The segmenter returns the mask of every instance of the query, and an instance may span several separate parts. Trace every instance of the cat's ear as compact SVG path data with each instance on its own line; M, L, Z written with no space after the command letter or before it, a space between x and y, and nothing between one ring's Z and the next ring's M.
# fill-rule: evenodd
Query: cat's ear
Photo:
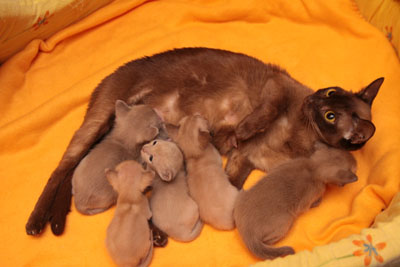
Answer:
M124 116L129 112L131 108L122 100L117 100L115 104L115 111L116 117L120 117Z
M140 187L140 191L143 192L147 189L147 187L151 186L152 183L155 176L155 172L153 170L147 169L142 172L142 175Z
M371 106L373 101L375 98L384 80L384 78L382 77L380 78L379 78L374 81L366 87L356 94L356 96L357 96L363 100L365 102Z
M167 169L168 170L164 170L160 172L162 173L159 173L160 177L163 181L170 182L173 178L173 173L172 171Z
M105 169L105 174L108 181L115 190L116 191L118 191L118 182L117 177L118 179L118 173L114 170L112 170L108 168Z
M355 124L356 126L351 135L350 140L351 144L362 144L368 141L373 135L375 131L375 127L373 123L368 120L358 119L360 118L355 118Z

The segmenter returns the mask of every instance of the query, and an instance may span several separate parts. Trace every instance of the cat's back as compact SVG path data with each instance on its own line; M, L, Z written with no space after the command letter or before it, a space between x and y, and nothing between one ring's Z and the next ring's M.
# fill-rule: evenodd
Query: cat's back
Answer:
M252 84L256 81L258 82L254 86L261 84L272 74L280 74L288 76L287 72L275 65L267 64L253 57L243 54L224 50L198 47L192 48L183 48L171 50L161 53L131 61L119 68L109 79L118 84L123 83L127 85L139 84L145 87L149 87L158 86L157 91L162 92L169 91L173 88L192 88L200 87L204 90L208 90L212 95L216 90L223 89L230 84L239 80L246 84ZM207 84L213 85L211 87L203 86Z

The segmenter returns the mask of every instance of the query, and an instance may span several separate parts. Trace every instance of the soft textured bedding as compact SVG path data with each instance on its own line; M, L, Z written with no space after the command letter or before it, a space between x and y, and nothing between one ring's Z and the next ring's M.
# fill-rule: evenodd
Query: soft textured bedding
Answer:
M110 2L112 0L98 0L94 1L86 0L60 0L56 1L50 0L2 0L0 4L0 64L8 58L26 46L28 42L34 39L46 39L56 32L77 21Z
M355 91L379 77L385 77L385 81L372 107L373 120L377 129L372 139L360 150L353 153L358 162L358 182L341 188L329 188L320 206L307 212L298 219L289 233L278 245L291 245L301 254L260 264L282 266L297 257L298 266L338 266L335 257L345 266L379 265L393 261L400 256L398 240L393 233L399 233L398 199L393 208L385 211L400 187L400 119L400 65L394 49L382 33L362 18L355 3L349 0L238 1L142 1L117 0L98 10L89 16L57 33L47 40L34 40L22 51L3 64L0 69L0 207L2 211L0 233L1 266L112 266L113 262L107 253L104 242L107 227L113 215L114 209L95 216L85 216L78 213L72 204L64 234L58 237L54 236L48 226L39 237L26 236L24 226L48 178L60 159L75 130L80 126L92 91L101 80L127 61L177 47L202 46L225 49L247 54L283 67L295 78L314 89L335 85ZM198 239L190 243L179 243L170 239L167 248L156 248L151 266L246 266L260 261L248 252L236 231L217 231L206 225ZM264 174L254 170L246 184L246 189ZM371 244L379 256L364 251ZM379 213L375 228L368 229Z

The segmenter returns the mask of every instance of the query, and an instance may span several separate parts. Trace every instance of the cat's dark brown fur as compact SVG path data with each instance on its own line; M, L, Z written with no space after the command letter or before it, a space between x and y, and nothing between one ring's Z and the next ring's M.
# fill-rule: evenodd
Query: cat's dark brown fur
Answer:
M348 149L360 148L372 135L370 117L370 106L383 80L379 79L372 83L357 95L346 91L348 102L356 101L357 105L350 105L351 110L340 109L335 123L328 127L318 127L321 121L319 112L311 112L310 104L314 101L304 101L308 96L313 95L313 91L295 80L277 66L267 64L245 55L227 51L203 48L187 48L174 50L129 62L104 79L94 91L83 123L74 136L58 166L51 176L32 213L26 226L27 234L38 235L49 220L53 233L57 235L63 232L66 215L69 210L71 197L70 186L71 176L75 167L93 145L101 139L113 125L115 100L120 99L130 103L140 101L153 107L166 122L176 125L183 116L199 113L209 121L214 145L224 154L228 153L227 171L236 187L240 187L251 170L255 168L266 170L294 156L309 155L316 140L324 141L331 145ZM238 147L232 150L235 145L231 140L238 140ZM340 123L344 117L351 125ZM319 90L315 95L326 93ZM340 136L344 131L347 136Z

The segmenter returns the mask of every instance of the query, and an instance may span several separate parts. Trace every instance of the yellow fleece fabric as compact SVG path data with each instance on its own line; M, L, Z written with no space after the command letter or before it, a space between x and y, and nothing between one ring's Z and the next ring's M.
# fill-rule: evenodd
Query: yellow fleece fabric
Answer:
M58 32L45 41L35 39L23 50L4 63L0 69L0 194L0 266L114 266L104 246L106 231L115 209L93 216L85 216L78 213L72 204L64 234L58 237L53 235L48 225L39 237L28 236L25 232L25 224L49 176L56 167L74 132L82 123L91 92L101 80L127 61L175 48L200 46L224 49L247 54L266 62L275 63L286 69L294 78L314 89L332 86L339 86L356 92L380 76L386 78L373 104L372 111L376 133L362 149L353 153L358 163L358 182L340 188L330 187L319 206L300 216L286 237L276 245L291 245L299 252L340 240L360 232L371 225L378 214L387 207L400 187L400 65L393 48L384 35L362 18L354 2L350 0L281 0L267 1L219 0L215 1L195 0L146 1L142 0L116 0L76 23ZM237 231L218 231L206 225L199 238L189 243L176 242L170 239L167 248L155 248L151 266L246 266L260 261L248 252ZM254 170L246 184L246 189L264 174ZM396 247L387 246L378 252L396 251ZM372 264L379 262L372 257ZM382 253L383 260L389 259ZM371 237L375 245L376 237Z

